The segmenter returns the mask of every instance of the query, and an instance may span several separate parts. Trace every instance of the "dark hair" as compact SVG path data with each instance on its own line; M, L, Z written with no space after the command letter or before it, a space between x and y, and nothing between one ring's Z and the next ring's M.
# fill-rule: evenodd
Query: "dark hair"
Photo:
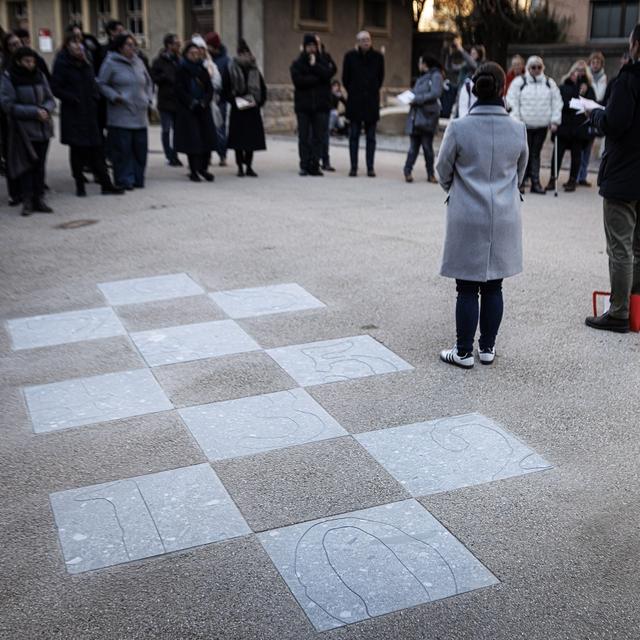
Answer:
M70 34L72 34L75 29L79 29L82 33L82 27L80 24L76 23L72 23L68 25L67 25L64 31L65 35Z
M63 41L63 48L67 48L70 43L73 42L77 42L77 39L75 35L71 32L66 34Z
M251 54L251 51L245 39L240 39L237 49L237 53L240 54L248 53Z
M174 43L178 36L174 33L169 33L164 36L163 40L163 44L165 48Z
M500 65L494 62L486 62L479 66L472 79L473 83L473 93L477 96L479 100L491 100L500 98L502 96L506 80L505 72Z
M17 49L13 56L13 61L16 62L26 57L32 57L37 60L37 54L34 50L29 47L21 47Z
M200 51L200 47L193 42L189 40L184 46L181 53L182 57L186 57L187 53L192 49L194 48Z
M117 35L113 40L113 50L120 52L123 47L128 39L133 39L135 44L135 40L131 34L125 32Z
M634 28L631 35L632 42L637 43L635 42L640 42L640 23L638 23Z
M17 38L19 41L19 37L14 34L16 33L10 32L9 32L5 34L2 40L2 50L6 56L10 55L9 48L9 41L13 38Z
M23 28L17 28L13 30L13 34L17 36L20 39L26 38L30 38L30 34L28 30Z
M117 20L109 20L105 25L104 27L106 32L109 34L115 31L120 26L124 27L124 25L121 21Z
M431 69L442 69L442 66L438 59L426 53L421 53L419 59Z

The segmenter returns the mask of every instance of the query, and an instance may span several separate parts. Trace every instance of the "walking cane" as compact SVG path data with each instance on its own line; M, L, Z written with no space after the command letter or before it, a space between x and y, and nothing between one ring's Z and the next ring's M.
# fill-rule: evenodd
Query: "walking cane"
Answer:
M557 150L558 139L557 132L554 141L554 165L555 169L554 174L555 174L554 187L554 197L558 198L558 148Z

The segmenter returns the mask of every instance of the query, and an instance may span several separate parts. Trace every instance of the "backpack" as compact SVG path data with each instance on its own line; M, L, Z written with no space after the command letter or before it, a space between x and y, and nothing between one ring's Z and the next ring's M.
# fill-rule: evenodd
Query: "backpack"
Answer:
M527 80L526 76L522 76L523 80L523 82L520 88L520 91L522 91L525 87L527 84ZM546 85L548 89L551 89L549 77L546 77Z

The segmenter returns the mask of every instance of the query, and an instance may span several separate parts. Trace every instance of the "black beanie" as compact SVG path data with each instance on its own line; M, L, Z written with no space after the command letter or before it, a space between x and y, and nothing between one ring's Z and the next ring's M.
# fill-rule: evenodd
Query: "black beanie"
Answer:
M305 47L310 44L317 44L317 40L315 35L311 33L308 33L304 35L303 40L303 46Z

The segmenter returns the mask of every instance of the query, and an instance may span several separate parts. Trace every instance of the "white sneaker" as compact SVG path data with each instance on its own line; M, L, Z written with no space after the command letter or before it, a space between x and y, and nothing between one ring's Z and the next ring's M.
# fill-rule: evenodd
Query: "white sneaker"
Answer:
M493 363L495 358L495 347L487 349L479 349L478 354L481 364L485 365L489 365Z
M452 349L441 351L440 358L443 362L458 366L462 368L469 369L474 366L474 358L472 353L464 354L463 358L458 355L457 348L455 345Z

